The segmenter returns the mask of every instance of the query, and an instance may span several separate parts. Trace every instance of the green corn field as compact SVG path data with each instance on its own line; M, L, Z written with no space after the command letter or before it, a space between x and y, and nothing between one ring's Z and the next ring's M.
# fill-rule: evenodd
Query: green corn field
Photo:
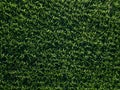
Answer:
M0 90L120 90L120 0L0 0L0 46L1 44L0 51Z

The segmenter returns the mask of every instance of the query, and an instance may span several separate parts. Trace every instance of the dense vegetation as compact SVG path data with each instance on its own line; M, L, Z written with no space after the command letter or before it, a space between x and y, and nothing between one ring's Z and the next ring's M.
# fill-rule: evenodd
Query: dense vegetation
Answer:
M0 31L1 43L0 51L1 49L0 68L0 90L116 90L120 89L120 0L0 0Z

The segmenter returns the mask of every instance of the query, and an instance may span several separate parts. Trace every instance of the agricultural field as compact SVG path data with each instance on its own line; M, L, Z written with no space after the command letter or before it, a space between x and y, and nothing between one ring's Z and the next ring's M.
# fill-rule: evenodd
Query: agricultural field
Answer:
M0 61L0 90L120 90L120 0L0 0L0 46L1 44L0 50L1 54Z

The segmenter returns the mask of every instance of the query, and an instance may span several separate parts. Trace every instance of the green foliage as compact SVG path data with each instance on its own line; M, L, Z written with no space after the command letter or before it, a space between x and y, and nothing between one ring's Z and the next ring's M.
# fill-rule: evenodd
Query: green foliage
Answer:
M65 0L0 0L0 27L1 45L0 49L1 54L0 61L0 90L116 90L120 89L120 4L119 0Z

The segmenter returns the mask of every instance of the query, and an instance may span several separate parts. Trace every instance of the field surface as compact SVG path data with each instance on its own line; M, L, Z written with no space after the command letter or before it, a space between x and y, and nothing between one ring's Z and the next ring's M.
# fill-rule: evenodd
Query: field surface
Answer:
M120 0L0 0L0 46L1 44L0 50L1 54L0 61L0 90L120 90Z

